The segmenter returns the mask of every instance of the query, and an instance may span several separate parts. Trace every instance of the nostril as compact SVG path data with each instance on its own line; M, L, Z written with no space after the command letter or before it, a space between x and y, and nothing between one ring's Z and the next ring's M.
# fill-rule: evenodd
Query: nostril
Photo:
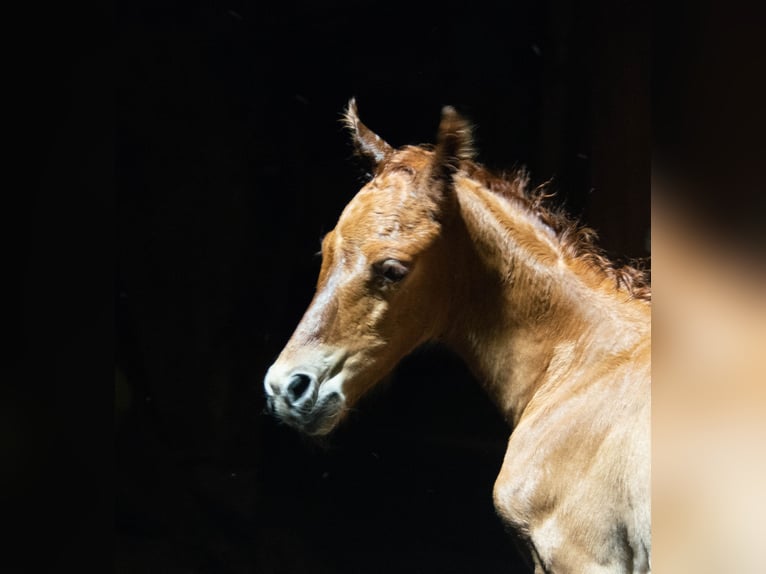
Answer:
M305 394L309 387L312 379L306 374L299 373L292 376L287 388L288 397L292 402L296 402Z

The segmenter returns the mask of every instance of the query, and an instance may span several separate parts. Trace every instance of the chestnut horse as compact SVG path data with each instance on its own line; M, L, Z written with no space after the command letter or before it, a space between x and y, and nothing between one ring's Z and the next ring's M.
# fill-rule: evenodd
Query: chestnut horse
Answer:
M462 356L513 429L493 493L496 510L528 546L537 573L650 572L650 289L640 270L612 265L593 244L593 232L544 207L542 190L528 190L525 172L499 178L474 162L470 125L450 107L444 107L436 145L393 148L360 121L353 98L344 117L359 154L372 162L373 176L346 207L334 229L322 240L322 263L314 298L287 345L264 377L267 407L284 422L309 435L328 434L367 390L387 375L404 356L426 341L439 340Z

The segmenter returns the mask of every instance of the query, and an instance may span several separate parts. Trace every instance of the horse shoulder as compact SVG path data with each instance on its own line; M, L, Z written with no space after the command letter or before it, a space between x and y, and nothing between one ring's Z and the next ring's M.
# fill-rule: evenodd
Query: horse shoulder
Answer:
M503 464L494 486L494 502L499 515L528 541L541 561L556 571L606 572L647 571L650 542L649 505L649 392L648 366L642 356L599 376L589 373L596 378L575 395L563 388L530 405L511 435Z

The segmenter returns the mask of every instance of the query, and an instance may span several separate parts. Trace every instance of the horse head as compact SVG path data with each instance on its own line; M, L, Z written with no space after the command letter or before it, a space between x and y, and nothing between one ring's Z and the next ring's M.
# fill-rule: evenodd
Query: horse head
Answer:
M279 419L309 435L328 434L366 391L388 374L401 359L424 342L438 335L449 320L450 286L454 262L445 231L453 217L457 203L453 193L452 175L461 161L472 156L470 126L450 106L443 109L435 147L407 146L396 150L361 122L353 98L344 116L358 154L371 163L373 177L345 207L334 229L322 239L322 263L313 299L282 353L268 371L264 383L268 407Z

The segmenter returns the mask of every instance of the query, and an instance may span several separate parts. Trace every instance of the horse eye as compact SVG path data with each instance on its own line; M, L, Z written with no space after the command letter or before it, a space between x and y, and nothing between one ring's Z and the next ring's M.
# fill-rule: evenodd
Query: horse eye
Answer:
M406 276L409 271L408 267L398 260L392 259L388 259L376 264L376 272L385 279L391 282L397 282L402 280Z

